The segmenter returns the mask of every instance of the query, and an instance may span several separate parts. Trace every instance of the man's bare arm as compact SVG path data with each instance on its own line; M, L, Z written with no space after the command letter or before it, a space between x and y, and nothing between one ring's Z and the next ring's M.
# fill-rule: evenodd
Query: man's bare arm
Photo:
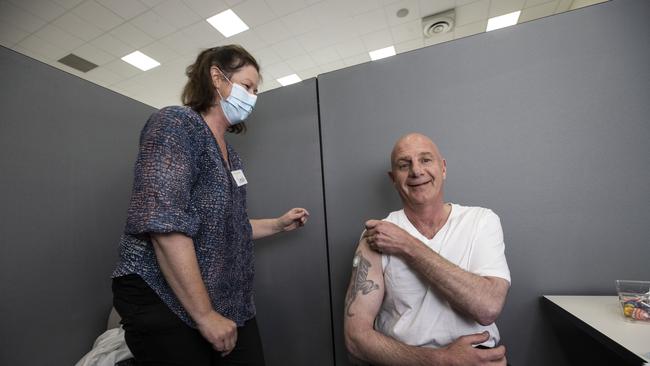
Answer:
M451 305L456 310L467 315L482 325L492 324L498 317L503 307L510 284L504 279L496 277L484 277L468 272L447 260L432 250L419 240L394 224L385 221L369 220L366 224L368 229L364 235L372 249L388 254L396 255L404 259L412 269L421 274L431 286L437 290Z
M362 239L355 254L351 279L345 301L344 322L345 341L348 351L356 358L377 365L433 365L442 360L441 350L409 346L376 331L373 326L384 296L384 282L382 270L381 255L369 249L366 241Z

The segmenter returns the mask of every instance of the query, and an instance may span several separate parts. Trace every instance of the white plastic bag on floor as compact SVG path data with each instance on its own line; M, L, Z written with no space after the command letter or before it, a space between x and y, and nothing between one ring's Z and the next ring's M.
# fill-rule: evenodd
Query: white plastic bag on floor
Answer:
M75 366L114 366L117 362L134 357L126 344L122 327L110 329L98 337L95 342L91 351L86 354L81 360L77 362Z

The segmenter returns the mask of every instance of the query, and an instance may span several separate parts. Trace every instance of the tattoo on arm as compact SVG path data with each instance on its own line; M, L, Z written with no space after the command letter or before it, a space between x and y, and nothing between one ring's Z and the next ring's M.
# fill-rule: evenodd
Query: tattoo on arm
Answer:
M368 273L371 266L370 262L358 251L355 255L353 262L352 282L345 301L346 305L346 314L350 317L355 315L349 311L352 304L356 299L359 291L364 295L366 295L371 292L378 289L379 285L374 283L372 280L367 280Z

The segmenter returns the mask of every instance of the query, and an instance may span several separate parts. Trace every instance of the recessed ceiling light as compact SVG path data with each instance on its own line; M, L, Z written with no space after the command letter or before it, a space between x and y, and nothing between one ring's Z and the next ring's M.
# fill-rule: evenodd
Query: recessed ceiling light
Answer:
M230 9L228 9L207 19L206 20L215 28L227 38L236 34L240 33L249 29L249 27Z
M142 70L142 71L146 71L156 67L160 65L160 63L148 56L144 54L139 51L136 51L123 57L122 56L122 60Z
M298 75L296 74L292 74L277 79L278 82L283 86L285 86L293 84L302 81Z
M502 28L510 26L517 24L521 11L517 11L511 13L491 18L488 21L486 32L493 30Z
M394 46L391 46L380 49L368 52L372 61L377 60L388 57L393 56L396 54Z
M396 12L396 16L400 18L406 17L409 13L409 10L406 8L401 8Z

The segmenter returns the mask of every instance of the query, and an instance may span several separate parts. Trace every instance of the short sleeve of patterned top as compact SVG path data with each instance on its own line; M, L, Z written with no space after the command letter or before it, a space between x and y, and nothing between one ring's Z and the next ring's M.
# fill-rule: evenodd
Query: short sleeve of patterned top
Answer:
M125 230L120 242L119 259L112 276L117 277L129 274L138 274L182 320L191 326L196 326L165 280L158 265L149 234L177 232L185 234L193 239L200 270L214 308L217 312L241 325L255 315L253 296L254 257L252 242L252 231L246 209L246 186L237 186L221 154L215 139L201 115L187 107L166 107L152 114L141 133L139 152L135 166L133 188ZM231 170L243 169L239 155L227 145Z

